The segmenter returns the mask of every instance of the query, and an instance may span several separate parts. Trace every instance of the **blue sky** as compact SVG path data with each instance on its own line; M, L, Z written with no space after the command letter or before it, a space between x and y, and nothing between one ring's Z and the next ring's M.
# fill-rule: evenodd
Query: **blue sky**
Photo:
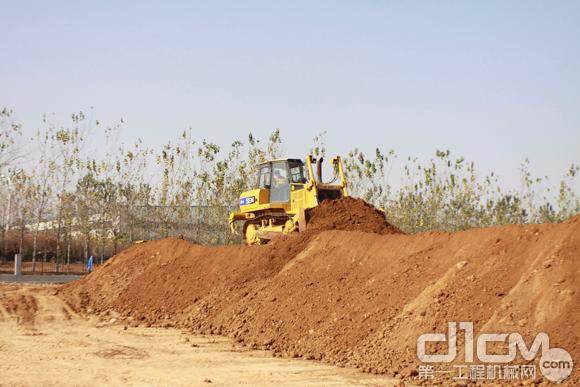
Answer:
M430 157L436 149L449 149L476 162L482 173L497 171L508 186L518 187L518 166L525 157L531 158L534 173L557 179L572 162L580 163L580 1L482 1L478 2L438 1L409 2L371 1L216 2L122 2L102 1L52 2L0 1L0 105L11 107L29 131L40 123L42 113L54 113L65 121L71 112L93 108L93 114L105 123L125 118L124 141L140 137L150 144L164 143L186 127L192 127L199 137L226 144L250 131L262 136L279 127L285 140L284 149L288 156L303 156L317 131L326 130L329 153L343 153L355 146L371 151L377 146L394 149L403 156Z

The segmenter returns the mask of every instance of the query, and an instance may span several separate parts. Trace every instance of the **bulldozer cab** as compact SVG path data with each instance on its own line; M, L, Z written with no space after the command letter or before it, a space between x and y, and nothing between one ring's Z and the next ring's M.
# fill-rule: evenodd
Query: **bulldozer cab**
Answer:
M272 203L284 203L290 201L290 193L292 189L302 188L298 185L303 185L306 181L304 170L304 163L298 159L289 159L285 160L277 160L264 163L259 165L258 172L258 188L269 190L269 201Z

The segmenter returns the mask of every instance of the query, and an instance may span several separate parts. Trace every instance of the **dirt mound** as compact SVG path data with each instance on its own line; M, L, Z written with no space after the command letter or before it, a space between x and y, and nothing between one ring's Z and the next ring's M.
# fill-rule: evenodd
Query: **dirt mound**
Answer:
M268 349L281 356L300 357L360 368L368 372L415 377L419 363L416 353L417 338L424 333L446 333L449 321L472 321L476 333L521 332L529 347L536 333L548 332L551 347L565 348L576 360L580 355L580 324L578 291L580 239L580 216L561 224L510 226L451 233L427 233L416 235L370 233L335 230L301 234L276 241L272 245L249 247L242 246L204 247L173 238L136 245L116 256L95 272L63 288L59 293L74 307L100 313L115 310L134 324L184 327L200 332L229 335L249 346ZM569 382L579 381L577 368ZM312 222L321 221L324 217L314 213ZM340 204L325 204L323 210ZM437 369L455 371L452 366ZM437 347L436 351L441 354L446 349Z
M363 200L351 197L346 197L338 200L325 200L318 206L309 210L307 214L308 222L308 229L320 231L325 230L335 230L356 231L369 232L381 234L397 234L402 232L386 221L385 214Z

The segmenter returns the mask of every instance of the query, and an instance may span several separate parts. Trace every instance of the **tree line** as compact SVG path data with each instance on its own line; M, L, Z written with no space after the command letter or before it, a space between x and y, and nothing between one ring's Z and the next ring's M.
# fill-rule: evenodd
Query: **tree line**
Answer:
M10 109L3 107L0 111L0 192L3 258L19 252L33 260L50 259L64 264L93 255L102 260L136 241L178 235L198 243L211 244L240 243L239 237L230 233L227 224L227 214L236 207L239 194L252 186L256 164L266 160L281 157L282 134L277 128L265 139L258 139L250 133L244 139L235 139L227 146L196 138L192 129L185 130L177 137L158 147L147 146L140 138L128 146L117 142L124 123L105 125L81 112L72 114L66 124L55 124L50 116L43 117L40 127L32 136L26 136ZM479 175L474 163L445 150L439 150L428 160L409 157L401 160L394 150L376 149L371 155L355 147L343 157L351 195L360 197L384 210L389 221L409 234L430 230L453 231L471 228L514 223L559 222L579 212L580 202L573 188L579 165L572 165L554 186L546 177L533 177L528 159L521 164L521 189L505 190L496 174ZM309 151L316 157L326 156L325 131L313 137ZM88 151L93 143L106 144L98 152ZM400 176L391 176L394 164L402 166Z

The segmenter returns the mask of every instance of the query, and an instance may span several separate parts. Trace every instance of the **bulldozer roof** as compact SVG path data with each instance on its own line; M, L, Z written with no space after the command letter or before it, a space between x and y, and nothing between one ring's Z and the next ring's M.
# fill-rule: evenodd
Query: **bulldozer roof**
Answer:
M294 158L281 158L277 159L273 159L262 162L257 165L262 165L274 162L287 161L298 161L304 163L304 161L300 159Z

